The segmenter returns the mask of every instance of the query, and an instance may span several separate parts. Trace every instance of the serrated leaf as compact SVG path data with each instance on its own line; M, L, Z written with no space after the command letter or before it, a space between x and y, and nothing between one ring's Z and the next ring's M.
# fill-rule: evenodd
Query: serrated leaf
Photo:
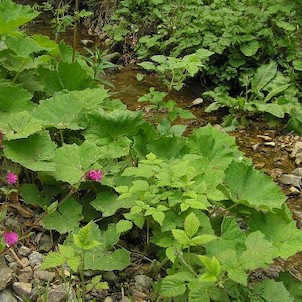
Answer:
M102 155L100 148L93 144L86 142L86 141L79 146L75 144L69 145L64 145L56 150L54 156L53 161L56 165L55 167L55 171L50 173L53 176L58 180L67 182L72 185L79 183L81 180L85 180L84 176L86 172L94 167L97 168L100 166L96 164Z
M196 286L196 287L190 290L189 293L188 298L188 302L210 302L210 297L205 287L203 286L199 286L201 287Z
M196 215L192 212L185 218L184 225L184 227L185 231L190 238L194 236L197 233L200 226L200 224L199 220Z
M43 194L43 191L39 191L38 187L34 184L23 184L21 188L20 194L24 200L25 203L33 205L38 206L44 209L48 206L49 206L51 202L51 198L45 194Z
M123 200L119 200L117 195L109 192L102 192L97 194L96 199L94 199L91 203L92 206L97 210L102 212L103 217L107 217L111 216L115 214L117 210L124 208L130 208L135 205L135 201L131 199Z
M246 56L250 57L251 56L255 55L260 47L260 45L258 41L256 40L252 40L246 44L242 44L240 47L241 52Z
M176 259L176 256L174 251L174 247L168 247L167 249L166 247L165 253L168 259L169 259L173 264Z
M3 143L5 147L4 152L5 156L13 161L18 163L31 170L36 171L55 171L55 163L51 161L52 157L53 157L56 146L51 140L49 133L45 131L31 135L27 138L10 141L6 141ZM22 152L19 151L22 150Z
M73 237L74 243L78 248L86 250L90 250L100 245L101 245L101 243L95 240L92 240L91 237L91 225L89 222L87 225L80 229L80 230L77 234L73 234Z
M79 223L82 218L82 208L80 204L74 199L71 198L67 200L61 205L60 205L57 211L44 217L42 221L43 221L46 229L53 229L57 231L62 234L72 231L77 227L78 227Z
M175 239L181 244L185 245L189 245L191 241L190 240L190 239L186 233L186 232L182 230L174 229L173 231L172 229L172 234Z
M155 221L161 225L162 225L163 221L164 221L165 215L163 212L159 211L155 211L152 215L152 217Z
M75 251L73 247L68 245L62 245L60 244L58 245L59 251L63 257L68 258L74 257L75 253Z
M249 226L253 232L258 230L265 234L265 238L271 242L274 248L273 254L274 258L279 257L286 259L302 249L302 230L296 228L296 222L291 219L293 218L286 217L281 211L274 214L273 213L261 214L259 213L251 218L249 222Z
M186 292L186 287L185 282L178 280L174 279L173 276L168 276L164 278L161 284L160 291L160 292L163 297L176 297L181 295Z
M55 252L51 252L51 253L44 257L43 262L40 267L41 269L45 269L58 267L63 265L65 262L65 258L61 253Z
M277 282L273 280L269 279L266 279L254 288L253 294L256 296L260 296L263 299L268 302L292 302L295 300L294 299L287 290L283 283L284 282ZM252 298L251 301L252 302L258 301Z
M77 272L81 261L81 259L79 255L76 255L71 258L68 258L67 261L68 266L75 272Z
M241 203L247 206L263 210L268 210L272 211L277 208L281 208L286 199L286 197L272 179L256 169L251 165L250 166L243 163L240 163L233 161L225 172L225 177L224 184L230 195L231 200L236 203Z
M131 221L125 220L120 220L116 225L116 229L118 234L126 232L132 228L133 224Z
M6 34L14 30L24 24L30 21L39 15L39 12L35 11L29 6L23 6L15 3L9 0L2 0L0 3L0 35Z
M207 234L202 234L204 235L199 235L195 237L192 238L190 242L191 247L192 246L203 245L208 243L216 239L217 239L217 237L213 235Z
M126 250L122 249L118 249L112 252L106 251L101 250L96 248L97 249L90 250L85 253L85 259L84 263L85 265L85 269L99 270L108 271L117 270L121 270L127 267L130 263L130 253Z

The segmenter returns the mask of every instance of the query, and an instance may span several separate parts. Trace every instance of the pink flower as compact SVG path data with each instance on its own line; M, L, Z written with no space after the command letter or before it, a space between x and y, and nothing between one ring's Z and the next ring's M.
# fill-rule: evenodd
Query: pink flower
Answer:
M19 177L15 174L11 172L8 172L6 176L7 183L10 184L15 184L17 182L18 178Z
M18 234L15 232L11 231L4 233L4 240L7 245L10 246L14 245L18 240Z
M90 180L100 182L102 180L103 176L103 172L100 170L88 170L90 171L86 172L85 176L86 180Z

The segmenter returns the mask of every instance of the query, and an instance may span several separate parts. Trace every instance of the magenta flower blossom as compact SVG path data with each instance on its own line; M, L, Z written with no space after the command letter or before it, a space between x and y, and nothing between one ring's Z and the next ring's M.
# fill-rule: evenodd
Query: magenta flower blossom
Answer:
M18 240L18 234L16 232L12 231L9 231L4 234L4 240L7 245L10 246L14 245Z
M88 170L90 171L86 172L85 176L86 180L90 180L94 181L99 182L102 180L103 176L103 172L100 170Z
M11 184L11 185L16 183L18 179L18 176L15 174L11 172L8 172L6 176L7 183L10 184Z

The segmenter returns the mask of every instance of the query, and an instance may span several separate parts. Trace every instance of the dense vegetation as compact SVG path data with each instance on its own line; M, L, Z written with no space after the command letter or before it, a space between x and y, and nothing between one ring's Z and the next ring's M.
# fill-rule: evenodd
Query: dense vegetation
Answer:
M133 240L141 233L145 239L144 252L155 258L155 265L150 272L151 276L158 279L154 286L157 301L199 302L204 301L281 301L286 302L301 301L301 284L285 272L276 279L250 280L251 272L261 268L265 269L277 258L286 258L302 250L302 235L285 204L286 197L270 178L254 168L250 160L239 151L233 138L210 125L197 129L189 137L182 136L186 126L176 124L179 118L193 118L191 113L178 107L174 102L164 102L165 93L152 90L139 101L150 101L153 109L170 108L170 114L155 123L146 121L140 111L130 112L120 100L111 100L108 92L98 81L99 65L90 64L88 60L63 43L59 44L40 34L28 36L20 28L39 14L29 7L17 5L9 0L1 0L0 5L0 124L2 140L1 159L2 195L9 200L12 193L20 195L25 204L41 214L32 224L43 223L44 228L61 234L58 251L49 253L42 266L49 269L67 264L72 274L80 273L79 300L85 301L85 294L89 289L84 274L85 270L121 270L130 265L130 253L125 246L117 245L120 239ZM137 34L137 52L140 57L153 60L140 65L146 69L158 71L166 78L169 89L180 88L186 77L204 73L214 83L225 84L223 94L233 88L233 84L247 76L248 97L229 97L229 101L243 102L242 110L259 110L281 117L282 113L297 117L294 123L300 125L297 80L301 67L298 37L298 6L284 1L208 1L202 5L200 1L174 2L168 5L162 0L123 0L113 17L114 23L108 27L117 42L127 36ZM215 98L216 106L230 106L224 103L220 88L209 94ZM15 238L5 236L2 241L3 254L7 249L5 243L14 248ZM18 237L30 236L32 227ZM5 219L6 211L2 210L1 218Z

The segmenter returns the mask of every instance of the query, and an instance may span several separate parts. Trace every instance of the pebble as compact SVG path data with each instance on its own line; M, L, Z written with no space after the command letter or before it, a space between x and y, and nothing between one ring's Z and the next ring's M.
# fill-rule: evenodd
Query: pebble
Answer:
M31 251L28 247L24 246L21 246L18 251L19 256L28 256L31 252Z
M30 296L30 295L32 291L32 285L31 283L21 282L14 282L13 285L13 289L16 294L21 297L26 296Z
M53 246L53 243L50 236L48 234L40 233L36 236L35 242L36 242L38 246L38 250L42 252L47 252L51 250Z
M302 177L302 168L297 168L293 170L292 173L292 174L297 176Z
M32 279L32 273L30 273L24 272L26 273L22 273L18 275L18 280L23 283L29 283Z
M9 268L10 268L14 271L17 271L18 267L18 266L17 262L12 262L8 264Z
M287 174L282 174L279 179L279 180L282 184L291 185L295 187L300 189L301 187L301 177L295 176L297 175Z
M107 296L104 300L104 302L113 302L113 299L111 297Z
M135 285L138 289L142 288L143 289L148 289L150 286L152 282L152 278L149 277L145 275L137 275L134 277L135 281Z
M42 254L38 252L34 251L29 255L29 261L31 266L35 266L39 265L43 262L43 258L44 258Z
M49 290L48 294L48 298L47 302L59 302L74 301L74 294L69 284L64 284L65 283L55 286Z
M14 271L10 268L3 268L1 269L0 270L0 291L4 289L8 286L11 281L12 280Z
M41 280L45 281L50 282L54 279L55 275L55 273L41 270L39 270L34 272L34 276Z
M28 258L24 257L21 259L20 258L20 262L21 262L23 267L26 267L30 265L30 262Z
M262 145L266 146L275 147L276 145L276 143L272 141L270 142L266 142Z
M289 191L287 195L299 195L300 194L300 190L293 186L291 186L288 191Z
M12 293L12 292L8 290L4 290L0 292L0 301L3 302L18 302L18 301Z

